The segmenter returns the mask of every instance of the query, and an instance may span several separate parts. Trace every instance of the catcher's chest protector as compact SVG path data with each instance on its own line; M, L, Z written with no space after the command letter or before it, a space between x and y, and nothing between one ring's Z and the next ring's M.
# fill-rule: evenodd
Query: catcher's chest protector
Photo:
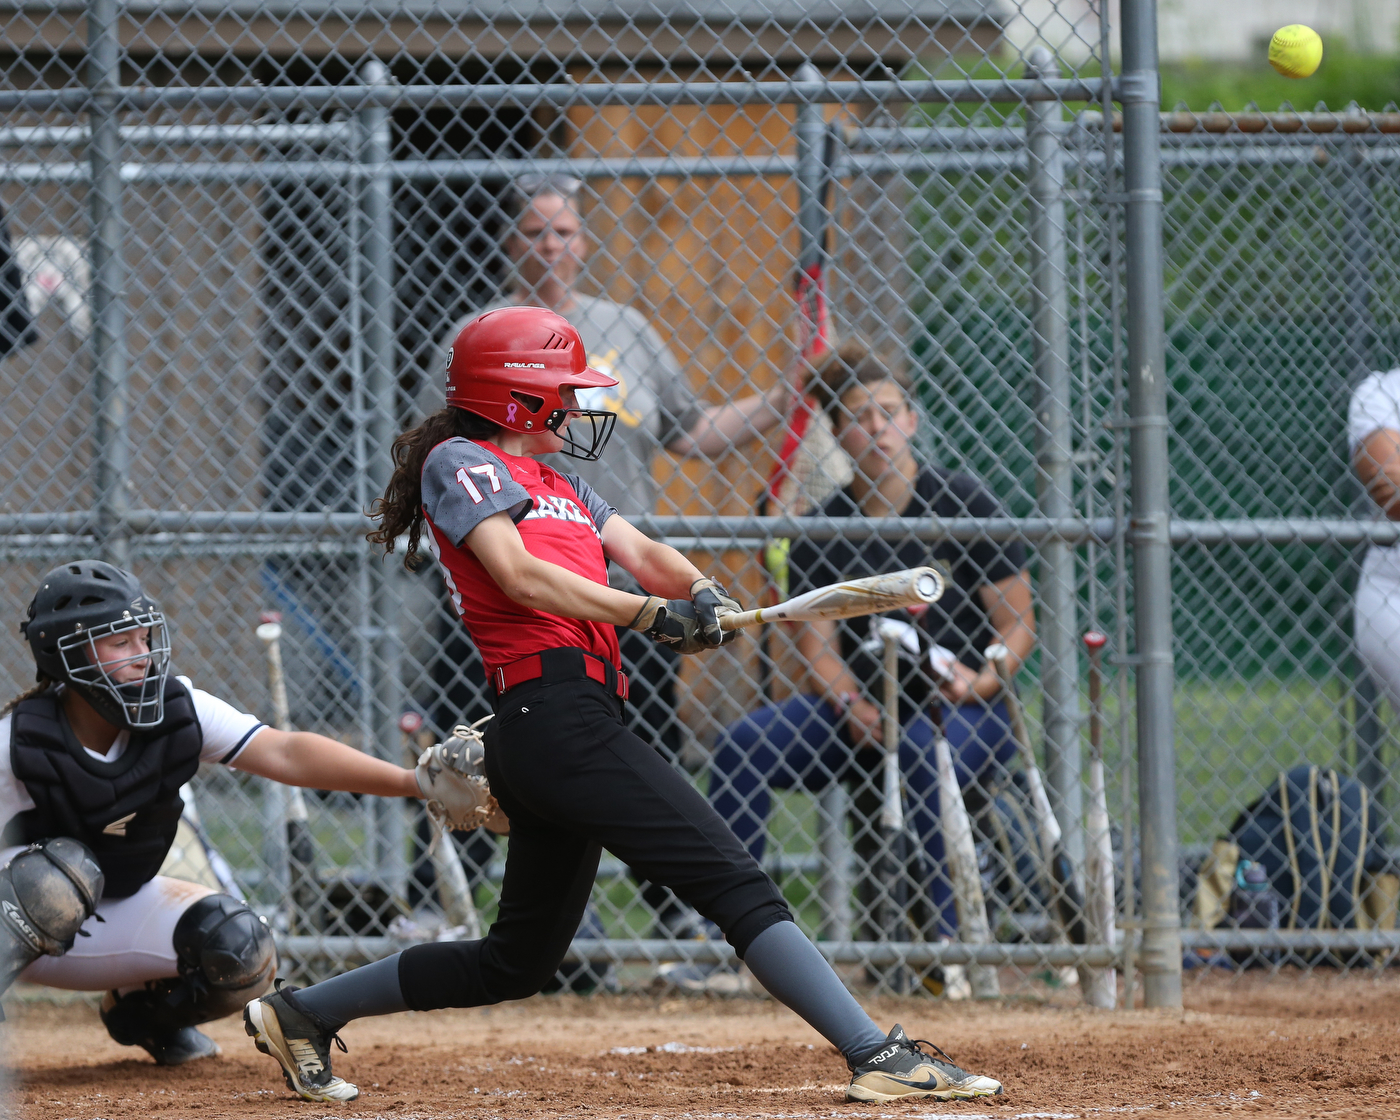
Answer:
M51 692L22 701L13 711L10 750L13 771L37 806L17 816L5 830L6 843L28 843L54 836L66 836L83 842L93 853L105 876L104 898L127 897L156 875L174 839L183 805L178 789L197 773L202 745L202 734L188 689L172 677L165 688L165 721L151 732L133 732L125 752L114 762L103 762L89 755L59 720L59 698Z

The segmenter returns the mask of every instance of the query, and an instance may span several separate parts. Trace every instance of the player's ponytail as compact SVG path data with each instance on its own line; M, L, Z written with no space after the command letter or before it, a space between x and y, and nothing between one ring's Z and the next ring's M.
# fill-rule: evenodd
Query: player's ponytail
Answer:
M488 439L496 435L499 427L484 418L455 407L447 407L431 415L418 426L402 433L393 443L391 453L395 467L383 495L372 502L370 515L380 526L365 535L371 543L382 545L386 554L394 552L397 539L406 534L408 538L404 566L411 570L416 569L424 517L422 506L421 477L424 461L435 446L451 438Z
M42 693L53 686L54 682L40 672L38 683L15 697L2 707L0 707L0 716L10 713L18 704Z

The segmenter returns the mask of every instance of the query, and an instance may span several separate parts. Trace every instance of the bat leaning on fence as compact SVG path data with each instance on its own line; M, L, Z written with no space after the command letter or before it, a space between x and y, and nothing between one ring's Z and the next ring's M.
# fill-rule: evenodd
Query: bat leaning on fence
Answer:
M1086 881L1087 909L1092 940L1098 944L1113 945L1115 932L1115 883L1102 745L1102 651L1107 641L1106 634L1092 629L1082 636L1090 659L1089 692L1089 727L1090 755L1088 771L1089 799L1086 816ZM1112 969L1094 969L1088 985L1080 983L1089 1005L1112 1009L1116 1003L1116 972Z
M987 647L984 656L995 668L1001 681L1015 740L1023 761L1040 843L1043 884L1053 911L1069 940L1075 944L1087 944L1082 895L1077 884L1073 865L1064 849L1061 828L1051 807L1031 744L1018 694L1015 689L1008 662L1010 651L1000 643Z
M771 621L812 622L847 618L933 603L943 595L945 584L942 575L933 568L921 567L877 576L848 580L814 589L773 606L725 615L720 618L721 629L731 631Z
M908 855L904 842L905 822L901 775L898 756L901 733L898 705L898 660L899 636L896 632L882 631L884 641L882 727L882 793L879 826L881 842L878 864L879 902L877 909L879 928L890 943L906 941L906 892L902 889L904 869ZM901 995L908 992L908 971L901 968L892 973L894 987Z
M444 916L450 926L460 931L463 938L473 940L481 938L483 933L479 914L475 906L470 887L457 847L449 833L429 813L428 821L431 837L428 851ZM433 744L433 738L427 735L425 743L418 738L425 721L416 711L402 713L398 725L404 735L408 765L414 765L422 748Z
M302 932L315 908L318 893L315 882L315 855L304 796L299 787L278 785L284 815L285 842L292 928ZM264 612L255 635L265 646L268 665L268 676L275 726L281 731L292 731L280 642L281 635L280 616L274 612Z
M945 857L953 888L960 939L967 944L990 944L992 940L972 825L957 776L950 745L940 727L936 727L933 746L938 783L940 824L944 840ZM984 965L972 964L967 967L967 976L973 998L991 999L1000 997L999 982L995 969ZM885 634L887 675L893 662L897 639L893 631Z

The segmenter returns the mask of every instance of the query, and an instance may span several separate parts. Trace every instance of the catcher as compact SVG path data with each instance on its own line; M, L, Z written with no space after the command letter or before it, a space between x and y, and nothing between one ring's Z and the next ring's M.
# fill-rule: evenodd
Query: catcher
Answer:
M143 1047L161 1065L176 1065L218 1053L218 1047L196 1025L233 1013L268 986L277 964L271 932L241 899L157 874L176 835L183 806L180 790L203 762L231 767L288 784L399 797L421 794L413 771L384 762L322 735L277 730L171 673L167 619L133 574L98 560L77 560L45 574L21 625L34 659L38 684L6 706L0 719L0 821L7 846L0 853L0 993L17 978L59 988L105 992L99 1014L115 1042ZM463 782L460 803L437 781L434 796L466 815L482 802L479 786Z
M498 917L483 940L424 944L303 990L287 987L247 1004L244 1023L259 1049L277 1059L291 1088L308 1101L353 1101L359 1090L331 1071L330 1046L350 1019L407 1010L481 1006L533 995L555 974L580 924L605 847L651 882L664 885L718 926L760 983L837 1047L853 1071L847 1098L872 1102L903 1097L966 1098L999 1093L1001 1086L920 1049L897 1025L888 1035L873 1023L796 924L779 890L700 794L622 719L629 681L620 670L616 626L630 627L687 655L715 648L727 637L718 620L739 605L676 550L643 536L577 476L560 475L533 457L558 451L588 460L600 455L617 418L612 412L579 408L576 390L615 386L615 379L587 367L580 335L564 318L543 308L510 307L484 313L462 328L449 352L445 408L395 441L395 471L376 510L381 525L370 538L388 549L406 532L410 561L425 530L455 607L483 659L496 691L496 710L483 739L483 772L511 825ZM430 801L448 774L467 768L472 746L431 750L421 768ZM607 585L607 561L617 562L653 594L633 594ZM469 812L489 812L490 801L479 801Z

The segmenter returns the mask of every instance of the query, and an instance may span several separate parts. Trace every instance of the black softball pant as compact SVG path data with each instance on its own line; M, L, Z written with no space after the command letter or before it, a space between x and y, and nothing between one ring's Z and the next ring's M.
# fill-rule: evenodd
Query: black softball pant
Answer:
M719 927L741 959L751 941L771 925L792 917L778 889L701 794L648 743L624 726L620 701L605 686L582 676L582 651L567 651L578 658L579 677L544 678L517 686L501 697L484 739L487 780L512 822L498 916L483 940L414 946L401 954L398 976L406 1004L416 1010L485 1005L535 994L555 974L578 928L596 875L603 847L650 881L665 885ZM550 651L545 657L557 665L565 651Z

